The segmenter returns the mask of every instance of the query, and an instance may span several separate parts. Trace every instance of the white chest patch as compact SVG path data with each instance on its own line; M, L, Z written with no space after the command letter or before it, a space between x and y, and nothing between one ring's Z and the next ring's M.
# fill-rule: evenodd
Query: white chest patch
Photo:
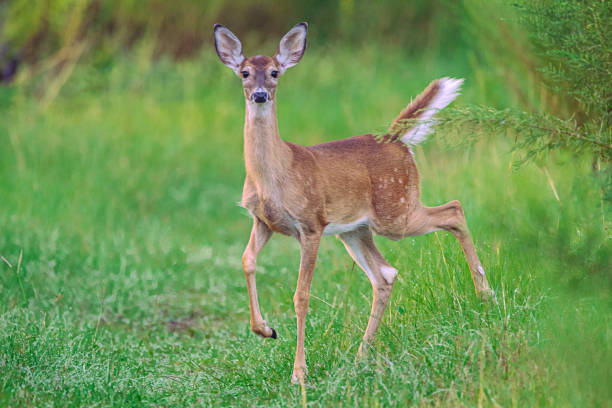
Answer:
M323 235L333 235L340 234L356 230L360 227L368 225L368 221L367 217L363 217L353 222L346 224L337 224L331 223L326 226L323 232Z

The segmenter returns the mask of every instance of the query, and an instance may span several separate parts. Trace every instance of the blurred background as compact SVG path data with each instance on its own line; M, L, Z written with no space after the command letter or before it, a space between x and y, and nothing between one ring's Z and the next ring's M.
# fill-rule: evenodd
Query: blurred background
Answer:
M610 230L612 215L612 114L611 3L607 1L367 1L355 0L313 1L11 0L0 2L0 348L0 401L5 405L294 405L398 405L605 406L610 404L612 250ZM283 34L301 20L309 23L307 52L301 62L279 80L278 112L281 137L294 143L314 144L364 133L384 132L395 115L432 80L444 76L466 78L461 96L441 114L436 133L414 151L422 178L423 202L431 206L459 198L499 303L488 307L476 300L462 252L452 236L439 233L395 243L378 239L382 251L401 273L377 341L378 357L371 365L355 365L352 360L367 320L371 289L337 240L327 238L321 246L308 323L309 387L303 391L288 385L295 337L292 299L299 252L294 240L275 236L258 260L258 288L264 316L280 334L277 342L263 342L249 331L248 301L240 258L251 227L245 211L237 207L243 183L242 138L244 103L239 79L219 62L213 46L213 23L224 24L240 38L246 55L273 55Z

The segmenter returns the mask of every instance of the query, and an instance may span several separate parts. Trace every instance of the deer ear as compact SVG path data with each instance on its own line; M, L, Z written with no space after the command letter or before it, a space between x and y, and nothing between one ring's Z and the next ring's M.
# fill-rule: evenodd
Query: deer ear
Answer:
M306 47L307 27L308 25L305 21L296 25L281 39L278 51L275 56L275 58L279 65L279 69L283 74L286 69L295 65L300 61L305 51Z
M228 29L224 26L219 24L215 24L214 29L215 46L217 54L222 62L237 73L238 75L241 64L245 58L242 52L242 46L240 40Z

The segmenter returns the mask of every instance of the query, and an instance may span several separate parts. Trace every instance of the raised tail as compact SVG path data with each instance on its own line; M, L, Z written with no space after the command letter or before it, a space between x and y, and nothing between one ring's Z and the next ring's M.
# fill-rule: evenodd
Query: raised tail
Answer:
M435 122L434 115L439 111L447 106L458 96L463 79L456 79L445 77L434 81L396 117L389 128L389 133L400 139L405 144L411 146L422 142L431 131L431 127Z

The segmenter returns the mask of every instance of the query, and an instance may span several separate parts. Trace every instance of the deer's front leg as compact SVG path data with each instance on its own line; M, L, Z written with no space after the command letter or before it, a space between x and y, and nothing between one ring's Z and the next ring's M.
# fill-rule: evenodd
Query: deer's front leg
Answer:
M317 256L319 244L321 237L320 233L308 235L303 235L300 240L301 248L301 254L300 267L296 291L294 297L294 303L297 320L297 339L296 354L291 382L296 383L306 375L306 367L304 347L305 335L305 321L308 309L309 299L309 294Z
M262 222L255 217L249 241L242 258L243 266L248 288L250 306L251 320L251 328L254 332L263 337L268 337L277 338L276 331L268 326L262 317L259 306L257 293L255 271L256 273L256 259L258 254L268 241L272 233L270 229Z

